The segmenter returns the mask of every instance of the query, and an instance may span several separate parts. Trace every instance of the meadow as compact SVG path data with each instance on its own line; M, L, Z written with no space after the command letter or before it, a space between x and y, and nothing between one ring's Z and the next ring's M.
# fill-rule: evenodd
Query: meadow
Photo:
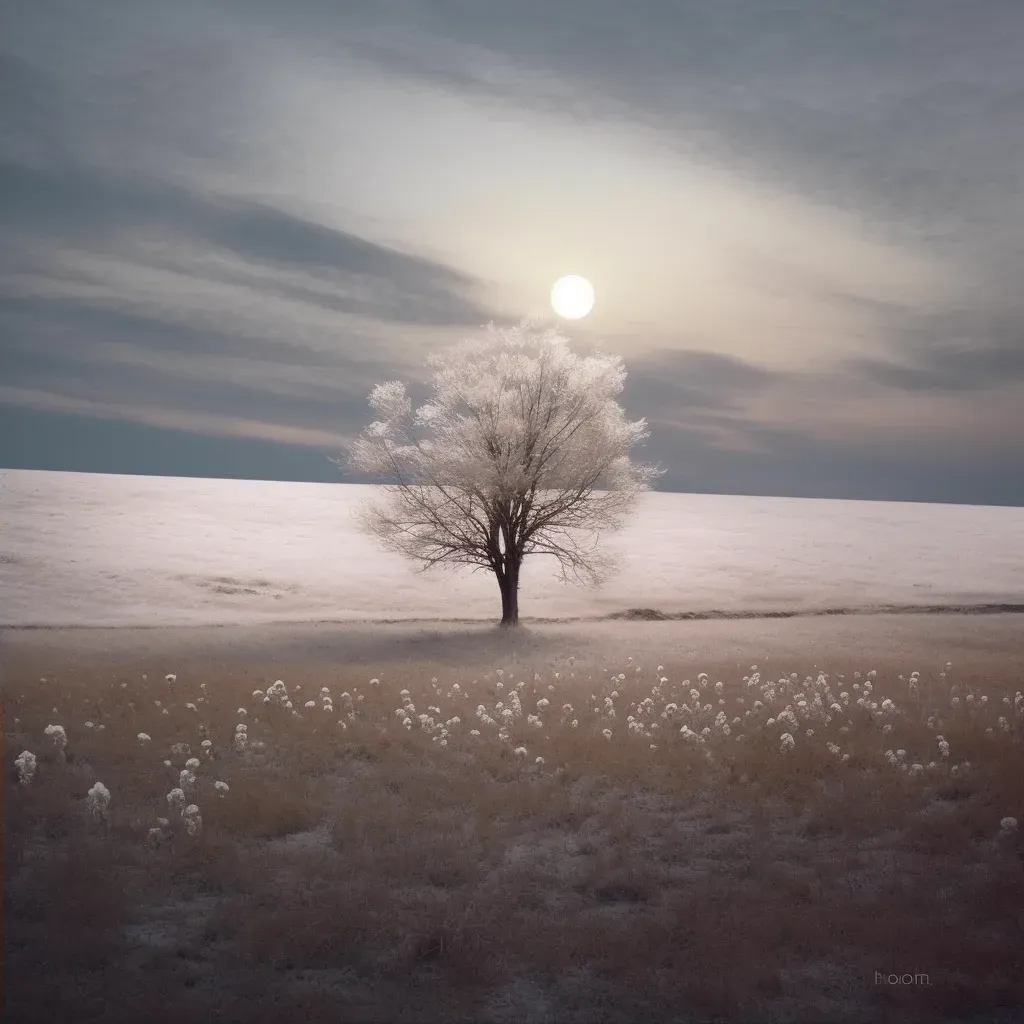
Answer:
M1024 859L1018 822L1024 811L1024 679L959 673L957 664L876 668L868 655L854 668L798 672L751 662L732 671L622 643L620 655L591 661L568 654L529 664L495 646L489 665L435 660L371 666L325 659L287 675L162 656L95 665L41 656L9 666L3 686L5 1019L12 1021L477 1021L1017 1021L1024 1010Z

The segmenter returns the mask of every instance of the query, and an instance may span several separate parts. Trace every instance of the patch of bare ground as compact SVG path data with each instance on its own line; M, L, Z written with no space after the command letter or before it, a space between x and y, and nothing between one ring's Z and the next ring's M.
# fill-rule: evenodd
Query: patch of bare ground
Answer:
M339 669L327 688L289 679L285 695L263 701L274 680L245 674L179 679L127 669L110 674L25 672L6 681L2 694L5 759L4 863L5 1019L16 1021L384 1021L630 1021L639 1020L933 1021L1018 1019L1024 1010L1024 864L1018 833L999 824L1024 810L1021 758L1024 703L1011 683L963 688L946 679L846 679L743 676L717 686L693 665L641 666L632 662L545 676L453 671L439 678L417 671L379 681ZM195 835L167 798L186 770L195 773L186 798L202 812ZM108 815L90 815L87 793L98 780L113 794ZM13 761L23 749L36 754L35 775L24 783ZM63 750L44 731L51 723L66 729Z

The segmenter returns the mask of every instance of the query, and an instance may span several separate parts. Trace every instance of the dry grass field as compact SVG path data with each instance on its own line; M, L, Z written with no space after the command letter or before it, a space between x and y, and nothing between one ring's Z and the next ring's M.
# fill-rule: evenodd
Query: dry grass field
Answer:
M531 1021L1016 1021L1024 1014L1024 863L1019 831L1003 819L1024 817L1024 698L1022 681L964 679L955 665L922 673L873 670L870 654L852 671L809 673L754 665L727 673L637 650L616 659L532 672L501 656L484 671L430 660L378 671L316 663L289 673L176 665L167 658L104 667L35 657L9 662L3 686L5 1019L12 1022Z

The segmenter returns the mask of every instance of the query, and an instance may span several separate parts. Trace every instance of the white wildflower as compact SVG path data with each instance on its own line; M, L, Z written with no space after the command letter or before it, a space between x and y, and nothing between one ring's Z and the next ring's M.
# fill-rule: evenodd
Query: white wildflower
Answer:
M15 764L18 770L19 778L19 783L26 786L30 784L37 768L37 760L34 754L25 749L15 760Z
M144 732L140 732L137 736L138 740L145 743L151 741L151 736Z
M183 809L182 818L187 833L191 836L196 836L200 833L202 826L202 821L199 808L196 804L190 804Z
M67 737L63 726L50 724L45 728L44 734L51 737L57 750L59 760L63 761L65 758L65 748L67 744Z
M111 797L109 790L101 782L97 782L88 790L87 801L88 808L96 821L103 821L107 819Z

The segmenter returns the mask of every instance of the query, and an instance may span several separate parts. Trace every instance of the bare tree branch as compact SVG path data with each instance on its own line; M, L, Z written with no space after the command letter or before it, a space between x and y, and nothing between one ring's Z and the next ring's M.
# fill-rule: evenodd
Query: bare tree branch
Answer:
M569 351L564 335L524 322L515 328L499 329L492 324L451 351L431 357L433 397L414 413L403 383L392 381L376 386L369 399L378 416L349 448L348 459L353 468L395 481L383 488L383 500L368 502L359 518L363 529L419 564L420 569L465 566L494 572L502 589L503 620L516 621L519 568L527 553L556 558L563 581L598 586L615 570L615 561L599 551L602 533L620 528L640 493L648 489L662 470L631 462L629 449L649 436L645 419L629 422L617 400L627 376L619 358L605 355L580 357Z

